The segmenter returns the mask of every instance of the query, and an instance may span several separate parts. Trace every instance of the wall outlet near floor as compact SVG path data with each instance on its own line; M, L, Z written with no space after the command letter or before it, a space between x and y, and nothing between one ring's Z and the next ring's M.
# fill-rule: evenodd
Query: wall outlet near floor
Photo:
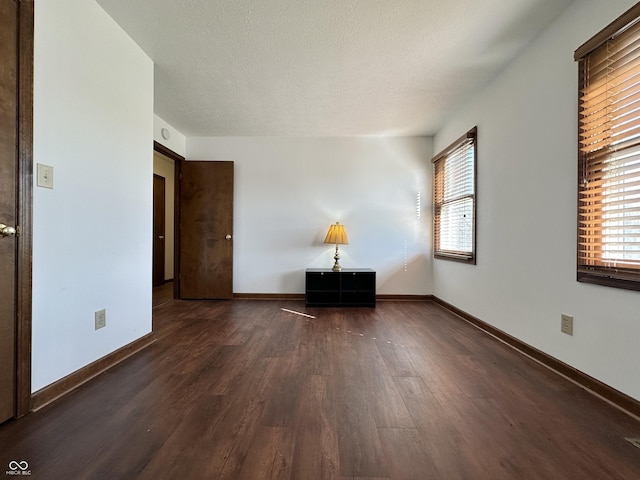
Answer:
M97 330L106 326L106 309L102 309L100 310L95 312L95 330Z
M561 332L562 332L569 335L573 335L573 316L568 315L564 314L561 314Z

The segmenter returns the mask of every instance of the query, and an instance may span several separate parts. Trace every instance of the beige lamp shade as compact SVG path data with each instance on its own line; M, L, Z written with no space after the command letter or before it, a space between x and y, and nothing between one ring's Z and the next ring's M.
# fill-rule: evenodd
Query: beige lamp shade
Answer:
M331 225L325 238L324 243L327 244L349 244L348 239L344 225L339 224L337 221L336 224Z

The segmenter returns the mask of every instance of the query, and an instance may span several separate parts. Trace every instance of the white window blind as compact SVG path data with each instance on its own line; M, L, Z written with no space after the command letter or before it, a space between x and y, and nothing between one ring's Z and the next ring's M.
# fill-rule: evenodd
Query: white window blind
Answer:
M595 47L586 52L575 51L580 64L579 127L578 280L640 290L640 26L635 15L635 20L609 26L613 31Z
M446 258L475 263L475 175L476 153L476 128L474 128L441 153L434 158L434 254L436 258Z

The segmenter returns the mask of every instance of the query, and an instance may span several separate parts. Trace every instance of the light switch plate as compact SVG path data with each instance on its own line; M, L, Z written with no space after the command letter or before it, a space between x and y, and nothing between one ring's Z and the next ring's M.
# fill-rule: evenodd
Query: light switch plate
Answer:
M37 186L47 188L53 189L53 167L48 165L37 163Z

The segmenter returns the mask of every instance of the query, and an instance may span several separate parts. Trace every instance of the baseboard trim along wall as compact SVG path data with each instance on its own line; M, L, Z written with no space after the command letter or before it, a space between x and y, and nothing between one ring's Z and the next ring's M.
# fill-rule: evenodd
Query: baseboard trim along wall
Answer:
M118 364L152 344L156 341L152 332L144 336L99 359L76 371L49 385L33 393L31 397L31 411L36 411L40 409L75 389Z
M557 359L533 347L454 306L434 296L432 301L466 321L548 368L561 375L604 400L636 418L640 418L640 402L592 377Z
M377 294L376 297L377 301L389 301L412 302L420 302L431 301L435 298L431 295L415 295L393 294Z
M244 300L304 300L306 295L302 294L297 294L275 293L233 293L233 299Z
M281 294L277 293L273 294L259 293L234 293L232 298L240 300L305 300L305 294ZM432 301L434 297L431 295L417 295L395 294L380 294L376 295L376 301L418 301L422 302L427 301Z

